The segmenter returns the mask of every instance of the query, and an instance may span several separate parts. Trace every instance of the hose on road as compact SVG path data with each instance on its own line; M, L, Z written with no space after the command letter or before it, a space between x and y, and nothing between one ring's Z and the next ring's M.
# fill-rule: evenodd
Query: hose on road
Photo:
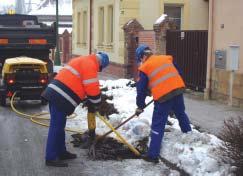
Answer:
M22 117L30 120L34 123L42 126L49 127L49 124L40 121L45 120L50 120L50 118L45 116L50 115L48 114L50 113L46 112L35 114L28 114L21 112L15 108L14 103L14 99L17 93L18 92L14 92L13 96L11 97L10 104L12 109L15 113L20 115ZM97 112L98 117L114 132L122 143L128 146L128 147L135 155L139 156L140 154L137 150L124 139L106 119L105 121L105 118L98 113ZM83 132L76 130L65 128L65 131L72 132L76 133L83 134ZM67 119L72 119L76 117L78 115L74 113L70 116L69 115Z

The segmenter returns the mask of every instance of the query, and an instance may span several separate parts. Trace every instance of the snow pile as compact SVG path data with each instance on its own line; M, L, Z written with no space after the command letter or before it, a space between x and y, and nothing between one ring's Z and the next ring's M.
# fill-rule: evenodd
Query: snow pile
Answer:
M222 163L217 154L217 147L221 145L221 141L213 135L205 133L201 133L193 128L193 131L187 134L181 133L177 120L169 117L170 125L166 125L166 130L164 136L160 155L192 175L201 176L209 175L207 176L214 176L229 175L230 166ZM113 81L109 80L107 81L100 81L101 85L108 88L106 94L114 97L113 100L106 100L110 103L114 103L115 109L116 107L120 114L112 114L110 117L110 123L114 126L116 126L133 114L136 108L136 89L128 86L129 80L125 79L121 79ZM153 105L149 105L140 116L141 117L132 119L118 130L123 137L130 143L132 144L141 139L149 135L151 120L153 109ZM79 106L75 112L79 115L75 119L67 121L67 127L83 131L87 131L87 110ZM97 134L103 134L110 130L106 125L97 118ZM159 166L149 165L149 170L153 171L152 175L160 175L161 172L156 168ZM140 161L132 164L137 164L139 169ZM145 100L151 101L150 96ZM174 175L172 170L170 174ZM112 133L111 136L116 137Z

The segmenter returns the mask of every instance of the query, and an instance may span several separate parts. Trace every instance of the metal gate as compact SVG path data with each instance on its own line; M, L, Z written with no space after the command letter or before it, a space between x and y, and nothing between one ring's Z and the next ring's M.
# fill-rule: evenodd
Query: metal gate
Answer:
M206 80L207 60L207 56L208 34L208 30L168 30L166 37L166 54L172 55L178 65L182 71L184 80L188 88L198 91L203 91L206 86Z

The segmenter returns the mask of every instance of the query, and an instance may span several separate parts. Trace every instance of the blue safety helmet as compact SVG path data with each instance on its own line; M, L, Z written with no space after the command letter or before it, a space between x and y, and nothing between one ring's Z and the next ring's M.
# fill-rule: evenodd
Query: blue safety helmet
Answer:
M150 47L145 44L141 44L136 50L136 59L137 63L140 63L141 62L141 58L143 57L145 49L146 50L152 50L149 48Z
M100 71L103 71L101 70L109 65L109 58L107 54L103 52L99 52L96 54L100 62Z

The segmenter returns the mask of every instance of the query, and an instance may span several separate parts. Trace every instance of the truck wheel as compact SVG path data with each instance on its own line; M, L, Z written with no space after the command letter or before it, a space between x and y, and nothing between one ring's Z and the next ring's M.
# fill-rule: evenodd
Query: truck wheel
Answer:
M1 95L0 98L0 102L1 106L5 107L6 105L6 95Z

